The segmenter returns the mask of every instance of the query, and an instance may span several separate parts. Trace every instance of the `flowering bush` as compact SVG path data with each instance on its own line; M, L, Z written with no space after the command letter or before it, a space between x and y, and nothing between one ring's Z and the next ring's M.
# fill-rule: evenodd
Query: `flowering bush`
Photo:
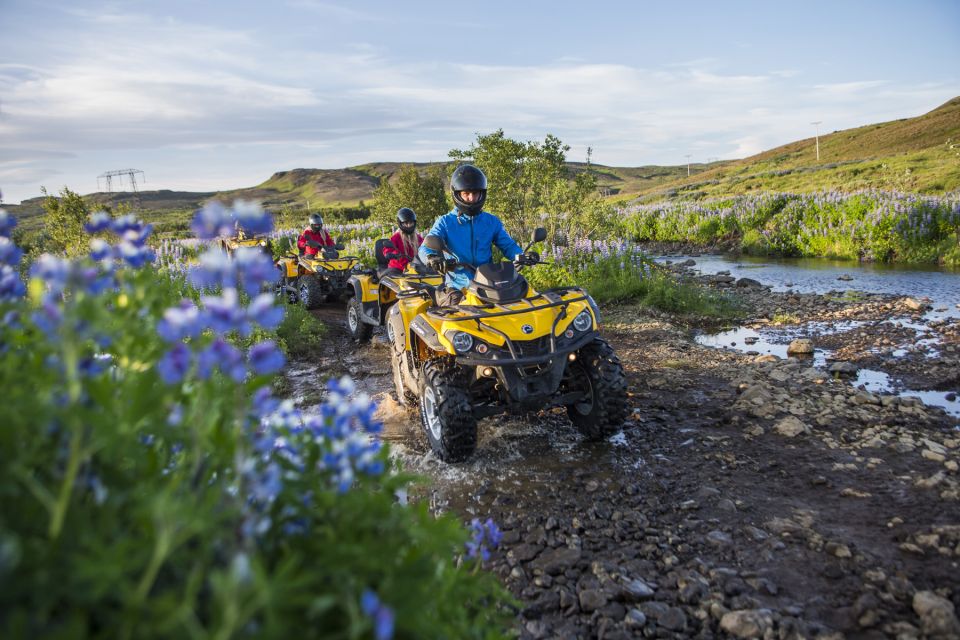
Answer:
M192 268L157 270L148 227L133 219L93 215L86 230L94 235L89 256L72 262L47 255L34 262L27 287L17 277L18 250L9 239L13 220L0 210L0 385L4 392L4 427L0 432L0 636L5 638L82 637L497 637L504 622L504 593L492 575L456 567L458 557L468 557L470 534L452 517L433 518L425 505L397 502L409 479L395 469L378 437L373 405L346 380L331 382L319 414L306 414L270 394L270 383L285 359L273 337L283 311L260 291L270 270L255 250L231 260L203 252ZM205 238L241 215L247 225L263 220L258 208L244 205L230 210L204 209L193 226Z

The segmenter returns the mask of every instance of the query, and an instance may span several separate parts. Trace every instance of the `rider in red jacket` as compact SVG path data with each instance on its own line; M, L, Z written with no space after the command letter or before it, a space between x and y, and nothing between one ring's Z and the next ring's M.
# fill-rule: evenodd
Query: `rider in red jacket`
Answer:
M385 257L389 258L388 269L394 270L398 273L402 273L406 266L416 257L419 247L423 240L422 236L416 232L416 214L412 209L405 207L398 210L397 217L398 231L390 238L394 248L385 248L383 252Z
M331 237L323 228L323 218L318 214L311 214L309 218L309 227L305 229L299 237L297 243L301 255L305 254L310 256L314 256L318 254L322 247L332 247L335 243Z

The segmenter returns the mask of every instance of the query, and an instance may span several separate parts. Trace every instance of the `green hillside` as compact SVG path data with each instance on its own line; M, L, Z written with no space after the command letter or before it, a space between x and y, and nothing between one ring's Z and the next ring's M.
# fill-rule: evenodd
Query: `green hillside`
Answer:
M872 188L934 194L960 189L960 96L924 115L840 131L820 136L820 161L816 157L816 143L813 137L784 145L741 160L707 168L689 178L685 176L652 189L642 189L639 194L646 199L654 199L669 195L721 196L759 191L805 192L828 189L849 191Z

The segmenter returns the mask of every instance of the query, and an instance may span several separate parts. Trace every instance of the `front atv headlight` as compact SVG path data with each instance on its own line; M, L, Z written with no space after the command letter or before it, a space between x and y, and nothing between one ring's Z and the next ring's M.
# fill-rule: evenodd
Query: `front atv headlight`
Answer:
M585 309L578 314L573 321L572 326L578 331L582 332L587 330L592 327L593 321L592 316L589 311Z
M454 333L451 341L455 350L459 353L464 353L470 350L473 345L473 337L468 333L457 331L459 332Z
M264 247L268 246L267 245L267 241L266 240L262 240L259 242L259 246Z

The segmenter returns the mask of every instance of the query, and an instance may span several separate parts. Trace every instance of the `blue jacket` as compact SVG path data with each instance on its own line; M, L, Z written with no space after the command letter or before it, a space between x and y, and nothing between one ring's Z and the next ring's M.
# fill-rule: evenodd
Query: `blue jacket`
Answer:
M522 249L508 234L499 218L488 212L484 211L472 217L458 214L456 209L437 219L427 235L439 236L447 247L446 253L451 254L456 260L476 267L493 261L491 245L496 245L505 256L511 260L521 253ZM461 289L467 286L472 279L473 272L465 268L459 268L446 275L446 283L450 286ZM438 253L423 244L418 251L421 259L425 264L428 256Z

